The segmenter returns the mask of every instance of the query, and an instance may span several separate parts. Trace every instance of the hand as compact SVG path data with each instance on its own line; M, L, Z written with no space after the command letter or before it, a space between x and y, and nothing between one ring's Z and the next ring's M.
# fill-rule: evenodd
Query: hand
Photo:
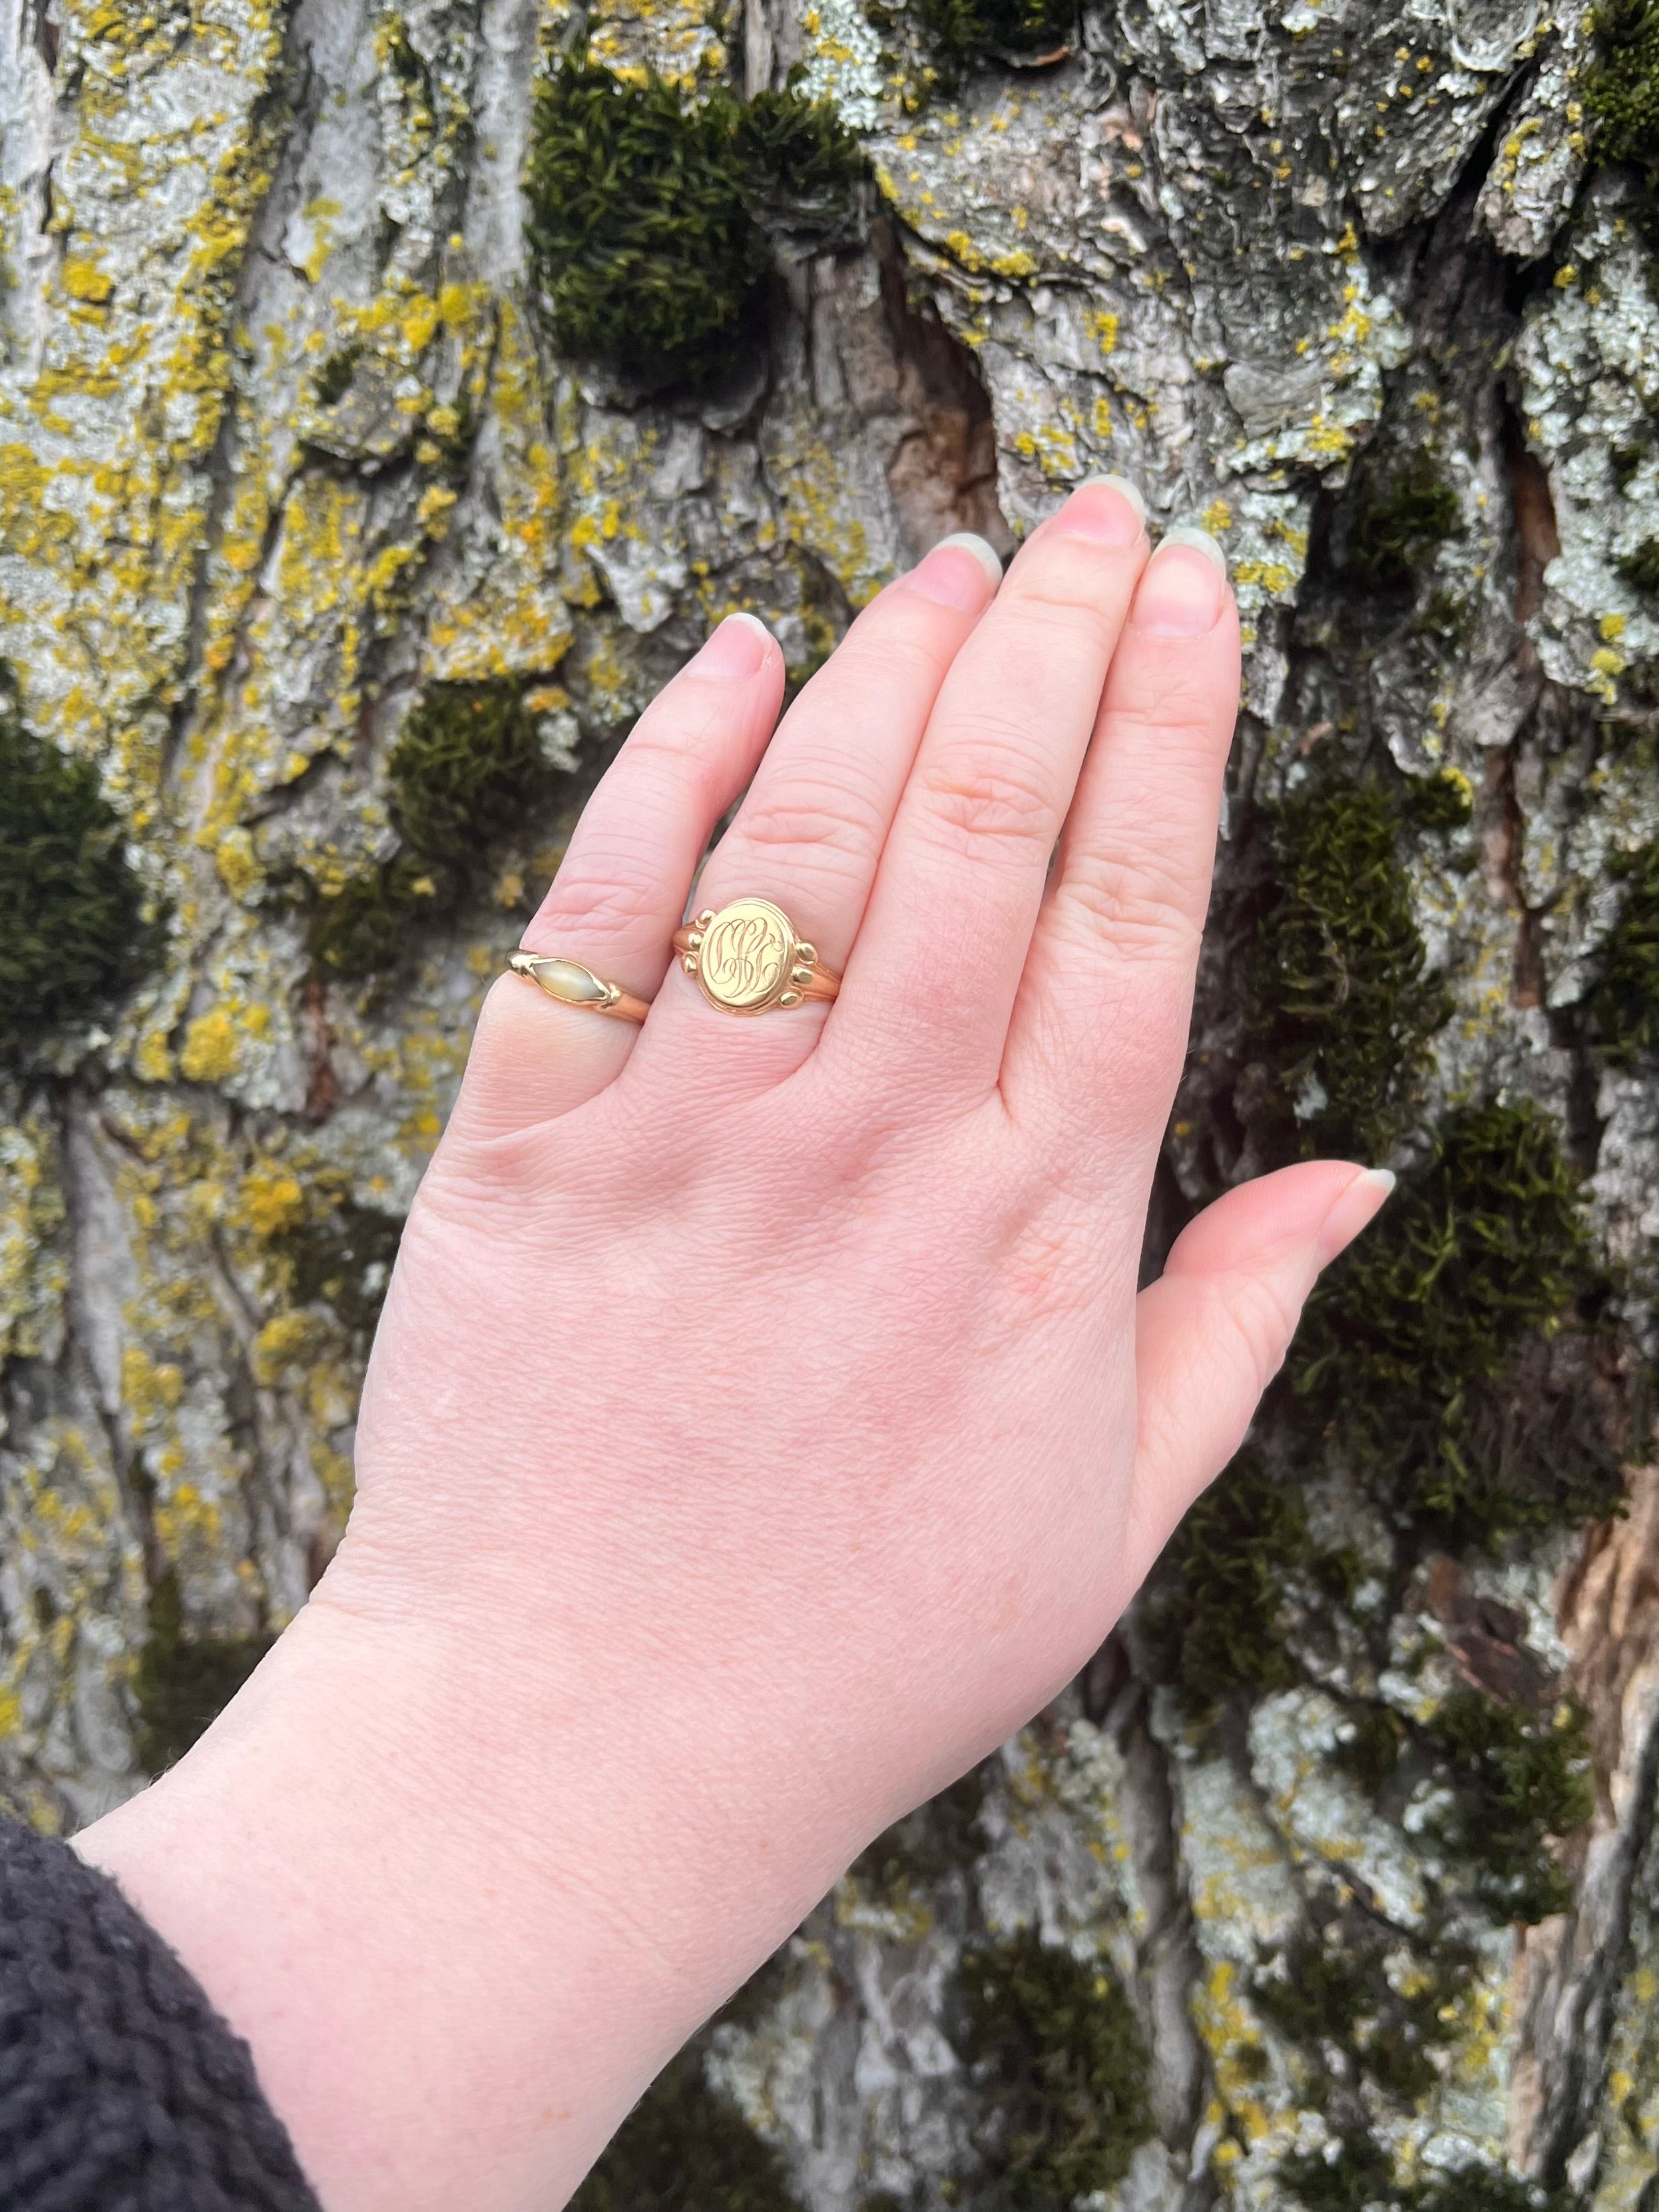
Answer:
M1234 1192L1186 1231L1158 1285L1134 1289L1150 1185L1182 1055L1239 670L1237 618L1215 548L1176 538L1150 558L1138 502L1111 480L1082 489L1027 541L999 591L988 550L951 542L879 596L772 735L784 671L759 625L729 620L646 714L594 796L526 944L570 956L655 1004L637 1033L504 979L486 1004L460 1102L410 1219L365 1392L351 1528L311 1605L224 1721L170 1777L85 1840L174 1942L253 2045L263 2079L329 2206L511 2208L557 2202L675 2045L781 1940L873 1833L977 1760L1059 1690L1100 1643L1188 1502L1237 1447L1318 1271L1380 1205L1388 1179L1315 1163ZM845 981L837 1003L738 1020L711 1007L669 954L708 836L749 787L696 890L699 907L757 892L778 903Z

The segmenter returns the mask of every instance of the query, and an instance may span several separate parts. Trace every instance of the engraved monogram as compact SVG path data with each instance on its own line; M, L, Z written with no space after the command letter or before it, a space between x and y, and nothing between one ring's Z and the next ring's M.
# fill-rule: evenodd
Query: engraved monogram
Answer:
M742 906L719 919L706 935L702 949L702 971L712 995L729 1006L743 1007L757 1006L772 997L793 946L776 918L767 910Z
M706 908L674 937L685 973L695 977L708 1001L728 1013L751 1014L799 1006L810 995L833 999L839 979L816 974L816 949L797 938L787 917L768 900L752 897L737 900L717 912Z

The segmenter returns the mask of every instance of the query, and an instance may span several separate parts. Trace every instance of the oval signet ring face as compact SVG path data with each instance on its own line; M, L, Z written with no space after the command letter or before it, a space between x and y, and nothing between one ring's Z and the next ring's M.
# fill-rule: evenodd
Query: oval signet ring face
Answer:
M721 909L702 932L698 975L706 994L717 1006L732 1012L757 1012L775 1003L782 993L796 943L793 928L780 909L763 899L741 899Z
M813 946L799 939L787 915L769 900L749 896L732 902L719 911L705 910L674 936L686 972L694 977L710 1004L728 1013L750 1015L814 1001L827 1001L836 996L840 979L817 963Z

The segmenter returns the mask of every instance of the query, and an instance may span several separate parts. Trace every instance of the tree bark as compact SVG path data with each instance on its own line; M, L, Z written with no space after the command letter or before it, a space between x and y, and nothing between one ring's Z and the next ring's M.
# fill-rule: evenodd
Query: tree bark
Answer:
M704 2047L670 2120L694 2135L741 2116L811 2212L979 2201L1170 2208L1543 2203L1650 2212L1659 2150L1659 1861L1650 1838L1659 1745L1659 1491L1646 1460L1659 1096L1628 979L1640 860L1659 834L1652 702L1659 645L1659 333L1643 173L1598 157L1595 33L1577 0L1136 0L1091 7L1044 52L977 52L953 82L922 19L834 0L617 0L585 14L525 0L0 0L0 644L33 732L97 766L167 945L138 988L46 1040L1 1077L0 1776L11 1804L48 1827L91 1820L179 1750L305 1598L344 1522L357 1386L396 1232L453 1097L478 1000L549 878L569 821L634 714L725 610L753 606L804 677L879 583L956 528L1012 543L1091 471L1133 477L1160 526L1200 520L1225 543L1246 619L1247 672L1190 1066L1161 1170L1147 1265L1206 1198L1335 1131L1339 1106L1414 1187L1482 1109L1544 1132L1583 1238L1568 1289L1507 1337L1442 1424L1494 1497L1547 1428L1556 1510L1473 1525L1402 1492L1394 1441L1274 1401L1254 1449L1300 1533L1218 1537L1256 1659L1198 1681L1182 1607L1209 1571L1190 1547L1075 1687L975 1778L875 1847ZM779 246L764 337L718 387L642 395L549 341L520 190L539 68L580 40L609 69L753 94L790 80L834 102L870 163L858 239L814 255ZM412 855L391 764L412 717L465 697L532 718L544 773L530 816L424 893L406 870L392 957L344 973L318 924ZM1022 1929L1124 1990L1139 2027L1145 2115L1114 2141L1096 2074L1032 2002L994 2048L965 1990L964 1957L1013 1960ZM1346 920L1308 888L1336 793L1389 825ZM1626 1512L1559 1500L1559 1470L1595 1430L1626 1465ZM1510 1908L1482 1844L1509 1821L1539 1905ZM1449 1217L1454 1273L1486 1232L1474 1201ZM1460 1753L1447 1715L1475 1699L1487 1734ZM1340 1103L1364 1024L1378 1066ZM1353 950L1395 908L1376 975ZM1297 998L1289 945L1319 970Z

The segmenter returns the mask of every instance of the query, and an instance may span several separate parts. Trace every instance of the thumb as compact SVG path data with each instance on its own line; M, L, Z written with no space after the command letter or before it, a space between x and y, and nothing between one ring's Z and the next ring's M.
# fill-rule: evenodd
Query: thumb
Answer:
M1283 1363L1304 1305L1320 1273L1374 1218L1395 1186L1393 1174L1339 1161L1295 1165L1238 1187L1203 1211L1177 1237L1160 1279L1143 1291L1137 1300L1136 1346L1139 1421L1130 1531L1138 1575L1148 1570L1188 1506L1237 1452L1266 1389Z

